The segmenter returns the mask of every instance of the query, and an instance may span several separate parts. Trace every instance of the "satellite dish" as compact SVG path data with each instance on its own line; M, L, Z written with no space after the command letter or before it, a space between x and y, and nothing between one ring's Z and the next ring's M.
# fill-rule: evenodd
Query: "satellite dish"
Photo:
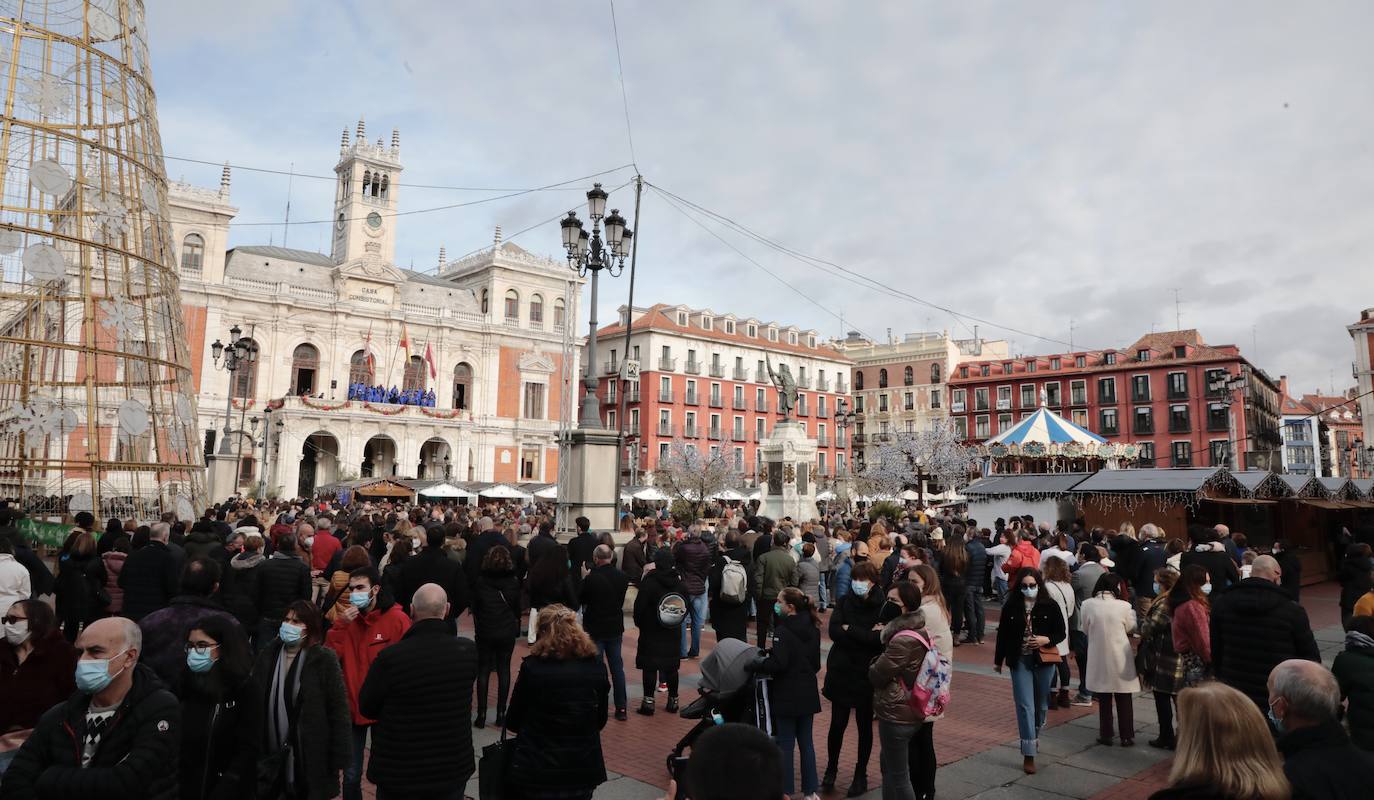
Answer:
M121 432L129 436L138 436L148 431L150 425L147 410L139 400L129 399L120 404L117 411L117 416Z
M72 178L66 169L54 159L44 159L33 163L29 175L31 184L41 192L55 197L59 197L65 194L72 184Z
M27 248L22 258L22 262L26 271L38 281L49 281L60 280L66 276L66 262L62 255L54 246L44 243L39 243Z

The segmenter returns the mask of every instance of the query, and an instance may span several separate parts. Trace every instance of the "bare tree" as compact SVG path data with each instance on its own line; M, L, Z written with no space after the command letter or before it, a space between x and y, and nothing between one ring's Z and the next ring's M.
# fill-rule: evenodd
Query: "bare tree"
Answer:
M852 478L855 489L860 496L894 499L915 477L909 457L899 442L887 441L879 445L870 458L866 460L862 469L854 471Z
M972 448L964 444L954 427L948 420L937 420L927 430L910 434L904 434L899 441L899 446L908 457L916 475L915 483L919 483L921 477L931 477L947 491L960 489L967 485L978 468L978 457Z
M655 485L675 498L693 506L695 516L699 517L703 506L709 496L739 483L741 477L734 467L733 456L724 449L717 447L704 453L693 443L686 442L679 438L670 443L666 456L660 460L654 475Z

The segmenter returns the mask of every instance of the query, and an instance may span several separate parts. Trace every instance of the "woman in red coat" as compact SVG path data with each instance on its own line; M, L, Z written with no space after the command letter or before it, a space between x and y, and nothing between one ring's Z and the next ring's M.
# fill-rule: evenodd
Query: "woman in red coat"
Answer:
M13 604L3 618L3 637L0 641L0 776L4 772L18 749L28 737L41 715L53 706L66 700L75 690L74 677L78 653L58 629L54 613L47 604L36 600L23 600Z

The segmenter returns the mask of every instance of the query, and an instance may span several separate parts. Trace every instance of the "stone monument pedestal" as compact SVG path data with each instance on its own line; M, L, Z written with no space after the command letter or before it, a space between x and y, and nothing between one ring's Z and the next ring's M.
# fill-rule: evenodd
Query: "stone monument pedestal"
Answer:
M619 477L617 473L617 450L620 445L619 432L614 430L577 428L570 432L570 445L565 452L568 459L567 482L558 486L557 504L561 512L566 507L569 530L573 529L573 520L581 515L590 519L592 531L616 531L619 499Z
M217 453L206 456L208 477L207 486L210 503L221 503L236 493L238 489L237 485L239 469L239 457L235 454L226 454ZM205 509L197 509L198 514Z
M816 461L817 443L808 437L801 423L796 421L786 421L777 424L770 436L760 444L763 471L761 477L763 493L759 513L777 521L789 516L795 521L806 521L818 516L815 498L815 483L814 466Z

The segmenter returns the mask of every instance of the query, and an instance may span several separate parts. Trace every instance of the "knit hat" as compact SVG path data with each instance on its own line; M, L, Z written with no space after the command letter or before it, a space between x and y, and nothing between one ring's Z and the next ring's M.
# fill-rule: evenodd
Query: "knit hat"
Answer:
M937 526L932 530L931 535L932 541L941 542L944 540L944 536L942 528Z

